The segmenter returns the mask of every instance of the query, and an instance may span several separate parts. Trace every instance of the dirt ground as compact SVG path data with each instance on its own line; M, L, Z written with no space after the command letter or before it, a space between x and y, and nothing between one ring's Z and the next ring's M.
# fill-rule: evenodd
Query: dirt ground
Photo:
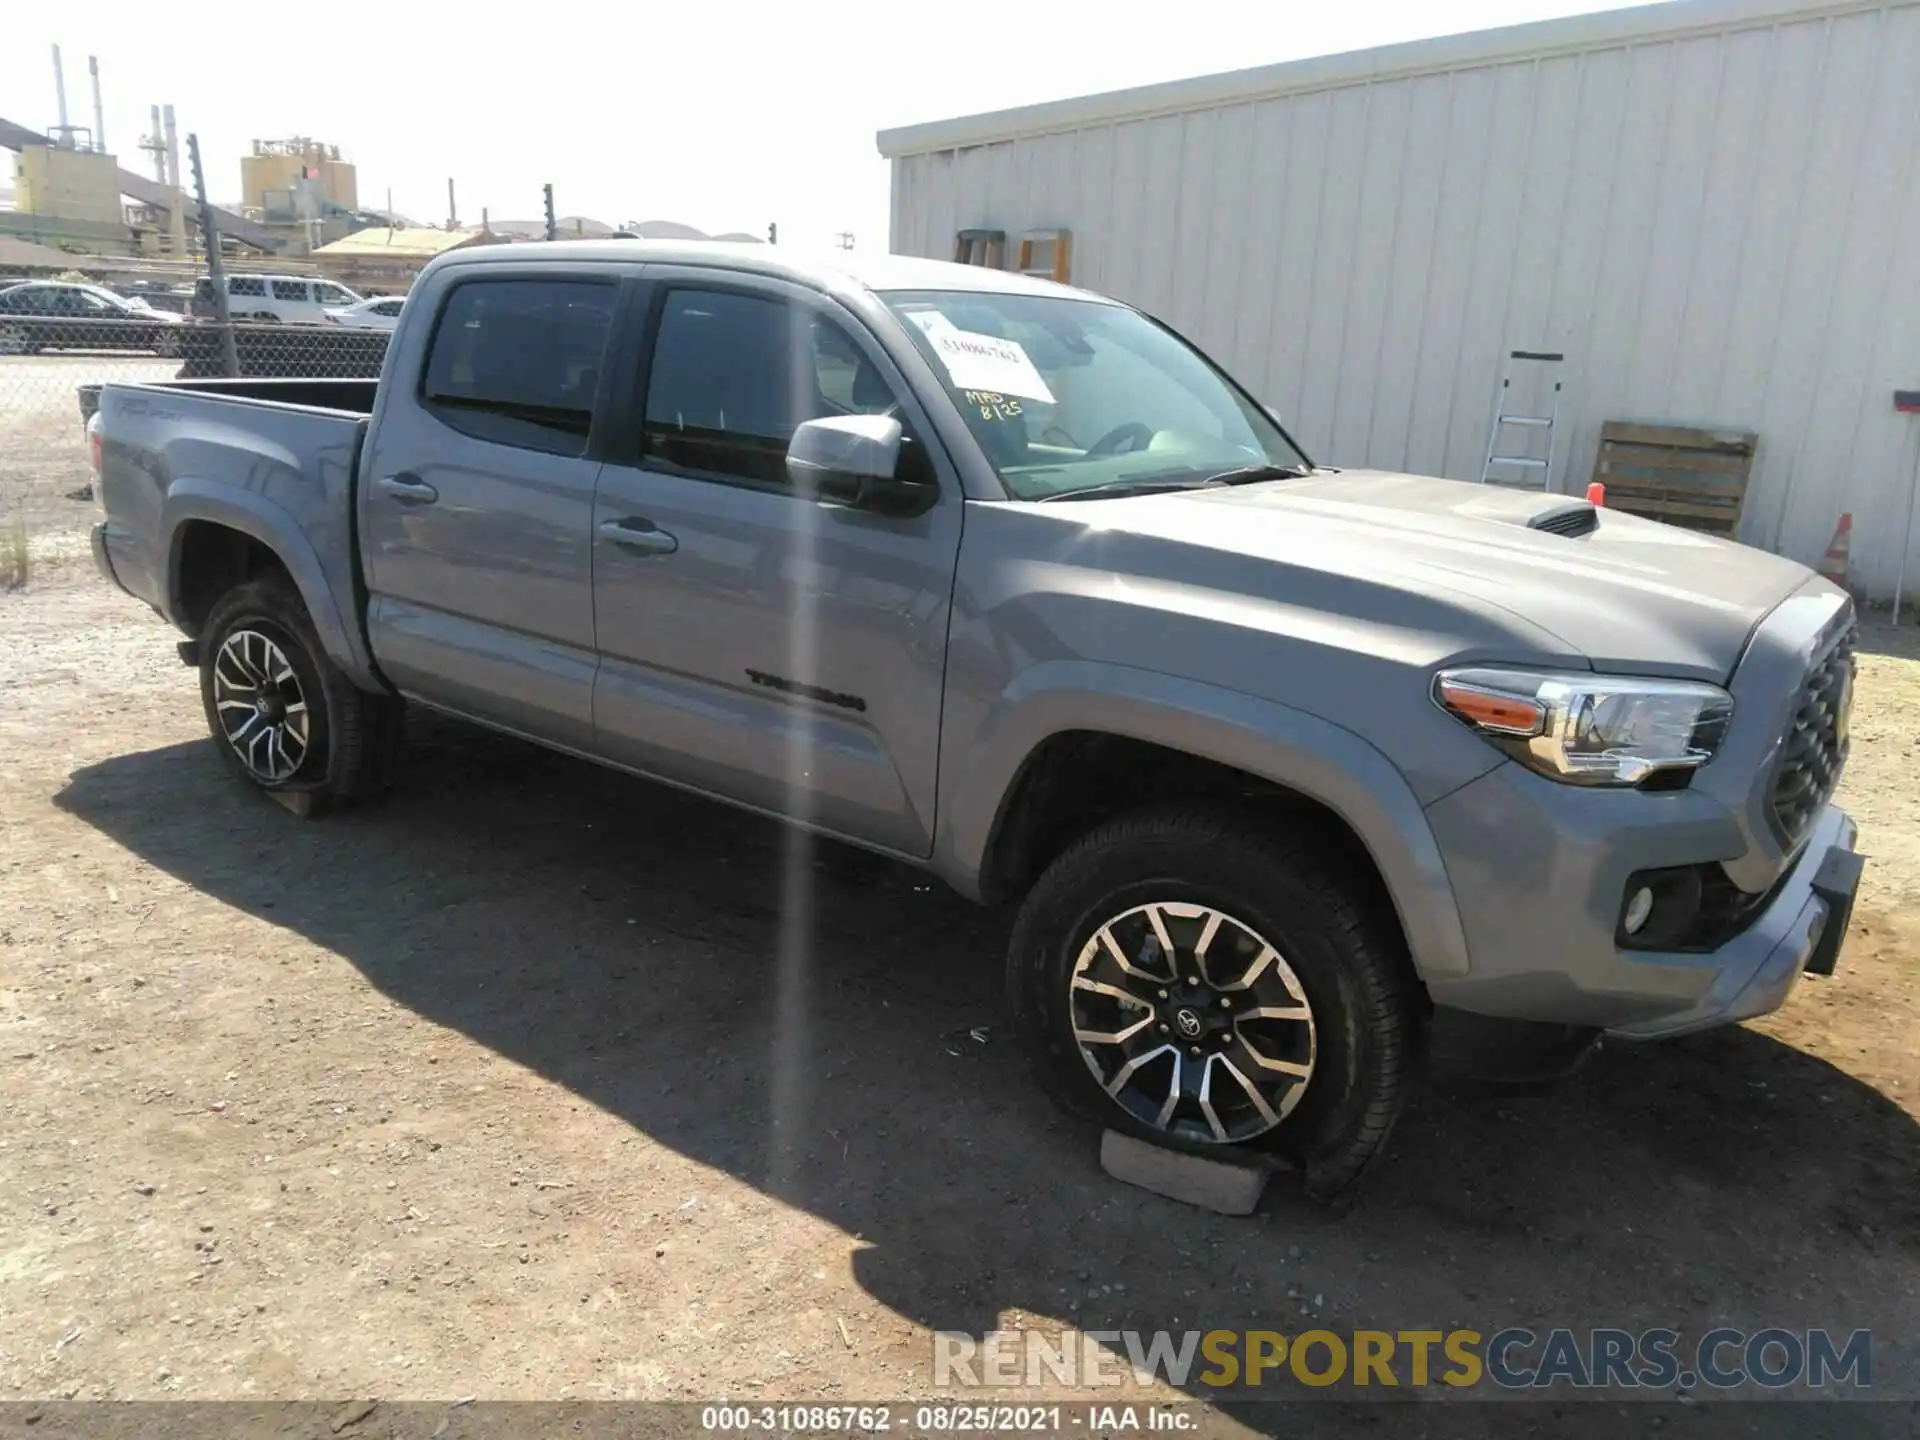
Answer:
M1659 1046L1610 1045L1574 1080L1541 1095L1491 1097L1443 1085L1414 1105L1359 1208L1334 1218L1277 1184L1254 1220L1219 1219L1112 1184L1097 1168L1096 1137L1050 1110L998 1029L982 1044L955 1034L996 1020L1005 916L977 911L912 872L531 748L447 724L415 723L403 788L384 804L302 823L222 777L167 627L93 577L78 520L49 502L35 538L36 578L0 611L0 1398L891 1398L929 1391L930 1331L1069 1324L1083 1329L1532 1325L1872 1327L1881 1392L1920 1394L1920 988L1920 632L1869 625L1845 791L1872 860L1841 968L1766 1021Z

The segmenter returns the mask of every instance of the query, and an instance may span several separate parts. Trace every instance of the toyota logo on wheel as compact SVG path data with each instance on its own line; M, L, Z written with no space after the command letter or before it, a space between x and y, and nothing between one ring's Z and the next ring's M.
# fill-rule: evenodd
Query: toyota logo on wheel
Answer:
M1175 1015L1174 1022L1180 1033L1187 1038L1197 1037L1202 1032L1203 1022L1200 1016L1191 1008L1182 1008Z

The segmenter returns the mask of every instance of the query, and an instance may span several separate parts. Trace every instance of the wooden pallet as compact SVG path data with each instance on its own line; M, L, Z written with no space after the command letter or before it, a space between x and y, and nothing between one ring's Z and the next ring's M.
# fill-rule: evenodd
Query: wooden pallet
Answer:
M1614 421L1603 424L1593 478L1605 485L1607 507L1728 538L1735 538L1758 440L1754 433Z

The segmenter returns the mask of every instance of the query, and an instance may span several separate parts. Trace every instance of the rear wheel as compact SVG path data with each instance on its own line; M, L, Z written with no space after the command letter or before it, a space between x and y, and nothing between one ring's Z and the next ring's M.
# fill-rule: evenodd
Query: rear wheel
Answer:
M353 799L383 789L391 774L402 719L398 700L361 691L326 656L299 597L288 582L276 576L249 581L217 601L200 638L201 687L208 725L226 767L261 790L306 795L319 802Z
M1009 953L1008 990L1014 1020L1045 1087L1069 1109L1153 1142L1202 1151L1241 1146L1279 1151L1303 1168L1310 1192L1329 1197L1349 1189L1381 1150L1414 1080L1421 1035L1421 998L1397 928L1353 879L1329 865L1310 839L1276 833L1271 823L1229 812L1183 808L1148 812L1110 822L1077 841L1048 868L1022 906Z
M34 343L28 327L15 323L0 323L0 355L24 355L33 353L39 348Z

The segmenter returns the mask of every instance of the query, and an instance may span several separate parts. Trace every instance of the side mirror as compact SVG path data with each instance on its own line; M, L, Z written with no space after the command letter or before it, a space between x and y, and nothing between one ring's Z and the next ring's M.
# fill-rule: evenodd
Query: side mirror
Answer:
M798 425L787 448L786 467L790 481L799 495L890 514L918 514L930 507L936 497L934 486L898 478L904 433L898 418L876 415L851 415L809 420Z

